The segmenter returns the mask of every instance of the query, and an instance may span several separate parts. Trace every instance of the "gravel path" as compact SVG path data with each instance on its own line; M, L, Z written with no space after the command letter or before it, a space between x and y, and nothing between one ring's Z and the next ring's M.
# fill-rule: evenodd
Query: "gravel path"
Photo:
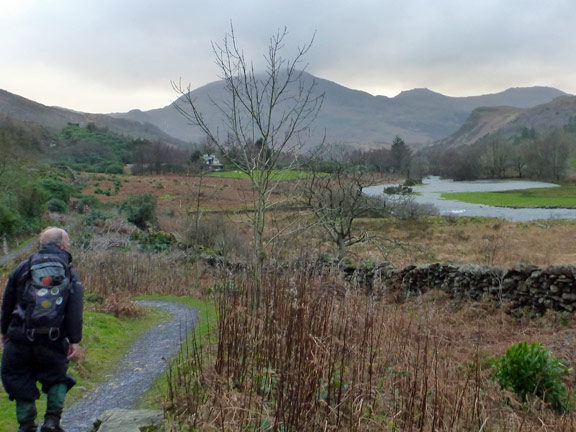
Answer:
M168 301L147 300L138 302L145 306L161 308L171 313L170 320L157 325L142 336L139 340L135 342L129 354L123 359L119 368L111 378L77 402L65 409L62 422L64 429L68 432L89 432L95 420L105 411L112 408L131 408L149 387L154 380L166 369L168 359L177 352L180 346L180 342L185 333L189 333L198 322L198 314L196 310L180 303Z
M26 253L35 252L38 247L39 243L39 238L34 238L24 245L19 248L12 251L5 255L3 253L2 246L0 243L0 266L10 262L18 260L18 259L23 260L28 257L23 255ZM75 222L62 228L69 231L75 226L77 222ZM19 263L19 261L14 263L15 265Z
M25 245L20 248L5 255L0 255L0 266L12 261L14 261L22 255L27 252L29 252L36 248L39 242L38 239L34 239Z

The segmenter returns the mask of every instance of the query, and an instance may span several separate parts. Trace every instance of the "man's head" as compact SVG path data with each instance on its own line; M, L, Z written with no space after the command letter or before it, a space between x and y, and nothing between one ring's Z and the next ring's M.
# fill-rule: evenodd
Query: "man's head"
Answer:
M48 245L53 245L65 250L69 249L70 245L70 240L68 235L66 231L62 229L54 227L49 227L42 231L39 239L41 246Z

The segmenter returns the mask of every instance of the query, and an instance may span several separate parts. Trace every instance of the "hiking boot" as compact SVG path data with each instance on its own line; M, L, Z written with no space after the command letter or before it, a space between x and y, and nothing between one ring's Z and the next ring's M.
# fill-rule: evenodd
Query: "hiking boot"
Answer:
M31 424L25 425L20 425L17 432L37 432L38 428L38 427L36 424L32 423Z
M68 388L65 384L59 383L52 386L47 393L47 405L45 419L40 431L43 432L65 432L60 426L60 421L62 414L65 398Z
M60 418L51 416L47 416L40 430L40 432L66 432L60 426Z

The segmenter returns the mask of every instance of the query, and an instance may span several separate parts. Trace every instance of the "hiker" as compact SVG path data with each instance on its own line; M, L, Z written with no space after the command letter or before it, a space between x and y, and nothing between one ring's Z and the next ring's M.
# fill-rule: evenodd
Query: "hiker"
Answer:
M47 394L47 403L42 432L63 432L60 423L66 393L76 382L67 372L69 361L79 358L82 333L82 307L83 289L76 271L71 268L72 257L67 250L70 246L69 236L64 230L50 226L40 234L40 250L20 264L11 275L7 283L2 302L0 319L2 340L4 347L1 368L2 383L10 399L16 401L16 415L19 426L18 432L28 432L37 431L36 421L37 413L35 401L41 397L36 383L41 382L43 392Z

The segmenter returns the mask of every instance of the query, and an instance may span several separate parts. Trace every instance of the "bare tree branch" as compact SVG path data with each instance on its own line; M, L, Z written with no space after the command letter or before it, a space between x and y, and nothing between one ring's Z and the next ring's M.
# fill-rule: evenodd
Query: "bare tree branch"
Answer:
M199 127L226 158L238 169L247 174L254 190L253 237L256 271L261 272L264 261L266 211L270 206L270 196L278 178L276 170L292 168L305 143L300 136L310 128L322 105L324 95L317 93L315 81L307 82L302 65L303 58L312 46L314 38L298 49L292 59L286 59L281 55L288 33L286 28L280 29L270 38L267 52L264 56L266 66L264 73L257 73L252 62L248 61L239 45L232 24L230 30L221 43L213 43L212 48L227 94L225 101L209 99L220 114L220 119L207 119L197 101L193 98L190 87L183 87L181 83L171 83L174 89L181 97L172 105L192 125ZM289 157L293 161L282 167L281 161ZM219 137L220 130L225 133L225 137Z

